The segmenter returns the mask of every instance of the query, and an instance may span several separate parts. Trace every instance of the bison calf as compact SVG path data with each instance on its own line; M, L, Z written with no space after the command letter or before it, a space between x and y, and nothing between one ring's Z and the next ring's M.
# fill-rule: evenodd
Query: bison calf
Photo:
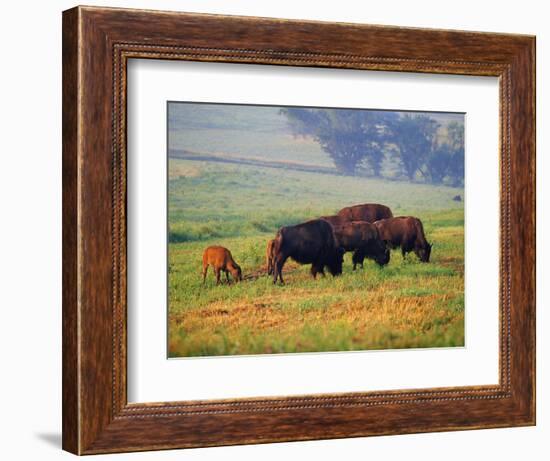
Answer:
M311 264L311 274L315 279L318 272L324 275L324 267L327 267L333 276L341 274L342 268L344 249L340 247L334 235L332 226L326 221L320 219L316 219L298 225L282 227L276 237L273 252L273 283L276 283L278 278L283 284L282 270L285 263L289 257L301 264Z
M390 247L395 248L400 247L404 259L406 254L413 251L422 262L429 262L431 253L432 245L427 242L422 223L418 218L410 217L399 217L380 220L373 223L377 228L382 239L386 241Z
M227 281L229 283L229 272L235 281L242 281L242 273L241 268L234 260L230 251L224 247L218 246L210 246L205 249L203 253L203 269L202 273L203 277L203 283L204 285L209 265L212 266L216 277L216 284L220 284L220 275L222 271L225 272Z

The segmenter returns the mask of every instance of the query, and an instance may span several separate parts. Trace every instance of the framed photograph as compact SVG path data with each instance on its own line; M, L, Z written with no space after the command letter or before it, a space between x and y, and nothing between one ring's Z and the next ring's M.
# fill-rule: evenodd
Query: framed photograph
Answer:
M63 13L63 449L76 454L86 454L533 425L535 421L535 37L529 36L88 7L76 7Z

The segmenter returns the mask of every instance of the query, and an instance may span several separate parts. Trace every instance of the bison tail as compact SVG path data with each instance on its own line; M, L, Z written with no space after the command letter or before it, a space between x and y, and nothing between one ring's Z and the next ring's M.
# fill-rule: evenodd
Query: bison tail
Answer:
M283 240L284 228L280 228L276 235L275 240L274 238L273 249L272 254L275 254L279 252L282 246L283 242Z

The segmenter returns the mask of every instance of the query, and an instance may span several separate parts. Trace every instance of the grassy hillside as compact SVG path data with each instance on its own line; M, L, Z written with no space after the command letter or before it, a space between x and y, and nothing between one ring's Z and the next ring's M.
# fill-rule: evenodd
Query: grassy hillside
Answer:
M263 159L273 161L291 161L323 166L333 166L332 160L313 140L293 137L287 124L286 117L282 116L278 107L266 107L196 104L172 104L169 110L169 148L189 150L195 152L220 154Z
M376 349L387 348L454 346L464 344L464 205L451 199L463 189L238 165L170 159L169 198L169 356L192 356ZM346 255L343 276L312 280L309 275L309 266L300 266L290 261L284 267L286 286L274 286L265 274L264 257L266 244L279 227L334 212L347 204L377 202L388 204L396 214L412 214L423 220L428 240L435 243L430 264L421 264L412 253L404 262L399 252L394 251L389 265L381 269L368 260L363 270L351 271L350 255ZM242 268L245 280L241 283L216 286L211 271L204 287L201 278L202 250L213 243L228 247Z
M352 204L369 202L384 203L391 207L395 214L415 213L420 217L437 210L462 210L464 204L451 200L456 194L463 195L463 189L384 180L350 177L239 165L170 159L169 204L169 223L170 241L175 242L206 240L220 237L254 235L259 232L276 232L279 227L300 222L323 215L333 214L343 207Z

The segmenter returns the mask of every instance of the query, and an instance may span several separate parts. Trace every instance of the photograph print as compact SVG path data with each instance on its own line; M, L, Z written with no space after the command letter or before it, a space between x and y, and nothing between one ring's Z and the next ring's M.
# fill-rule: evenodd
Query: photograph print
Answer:
M168 101L167 106L168 181L168 358L452 347L464 347L464 233L465 113L227 104Z

